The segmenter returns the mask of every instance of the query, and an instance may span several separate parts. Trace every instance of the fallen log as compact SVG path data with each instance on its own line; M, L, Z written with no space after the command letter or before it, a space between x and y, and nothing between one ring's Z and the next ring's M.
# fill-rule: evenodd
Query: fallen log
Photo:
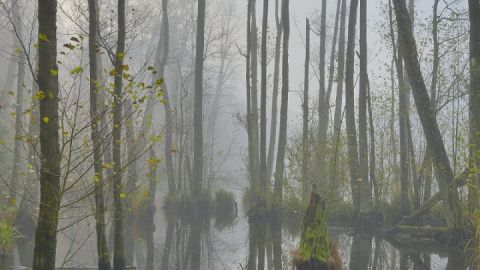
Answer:
M394 227L394 228L403 224L409 223L413 222L425 214L433 207L439 202L443 199L442 196L441 192L437 192L418 209L411 214L411 215L403 217ZM465 170L456 180L455 182L457 186L457 188L462 186L466 184L466 180L468 176L468 170Z

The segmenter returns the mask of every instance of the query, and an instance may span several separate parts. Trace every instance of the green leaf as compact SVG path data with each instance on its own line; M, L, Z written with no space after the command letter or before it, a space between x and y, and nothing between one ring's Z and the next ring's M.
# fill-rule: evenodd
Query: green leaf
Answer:
M51 68L50 73L52 76L57 76L58 74L58 70L54 69L52 69Z

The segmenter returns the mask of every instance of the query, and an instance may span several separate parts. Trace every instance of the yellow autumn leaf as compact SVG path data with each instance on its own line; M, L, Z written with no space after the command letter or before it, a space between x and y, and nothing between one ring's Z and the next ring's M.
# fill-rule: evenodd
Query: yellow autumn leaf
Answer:
M149 196L149 192L145 191L143 194L145 198L148 198Z
M147 160L148 164L152 165L156 165L160 163L161 161L160 159L152 158L153 159L149 159Z
M112 164L108 163L104 163L100 166L104 169L112 169L113 168Z
M48 38L49 37L45 34L41 33L40 32L38 36L39 40L47 42L49 41Z
M57 76L58 74L58 70L54 69L52 69L51 68L50 73L52 76Z
M99 175L97 174L95 174L94 177L94 182L98 184L100 181L101 180Z
M45 92L40 90L41 91L39 91L35 94L33 98L36 100L40 101L45 99Z
M45 124L48 124L49 122L49 117L43 117L42 120Z
M120 193L120 195L119 195L121 199L124 199L128 196L124 193Z

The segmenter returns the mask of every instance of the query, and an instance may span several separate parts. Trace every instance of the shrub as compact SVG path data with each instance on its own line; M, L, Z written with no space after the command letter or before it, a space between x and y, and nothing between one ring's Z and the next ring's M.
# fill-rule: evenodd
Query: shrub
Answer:
M215 224L217 228L222 229L231 225L235 219L237 215L238 211L237 205L234 194L232 192L228 192L220 188L215 194L214 208L215 216Z
M9 254L11 251L13 247L15 240L16 239L17 239L19 235L16 229L11 225L5 221L1 221L3 222L0 222L0 253L5 254Z

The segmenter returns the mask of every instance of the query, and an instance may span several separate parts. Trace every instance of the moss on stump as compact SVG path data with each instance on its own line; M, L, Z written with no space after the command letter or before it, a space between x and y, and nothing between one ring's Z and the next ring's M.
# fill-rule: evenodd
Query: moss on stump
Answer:
M326 219L325 203L317 193L312 193L310 197L310 202L303 221L303 225L299 249L294 253L294 264L297 270L334 270L341 269L341 261L336 246L332 244L329 240Z

